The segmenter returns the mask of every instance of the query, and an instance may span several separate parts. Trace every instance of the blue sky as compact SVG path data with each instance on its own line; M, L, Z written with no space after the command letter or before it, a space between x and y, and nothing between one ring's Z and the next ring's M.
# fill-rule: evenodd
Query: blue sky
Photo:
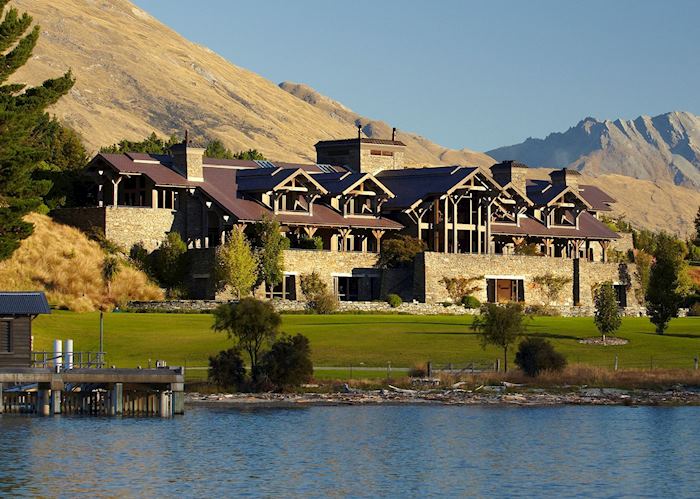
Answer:
M441 144L455 148L485 150L566 129L589 115L600 119L633 118L641 114L653 115L678 109L700 114L700 1L687 0L665 1L621 0L551 1L547 0L470 2L457 0L355 0L348 2L329 0L134 0L136 4L186 37L216 51L234 63L254 71L277 83L286 80L306 83L365 116L384 120L400 129L417 132Z

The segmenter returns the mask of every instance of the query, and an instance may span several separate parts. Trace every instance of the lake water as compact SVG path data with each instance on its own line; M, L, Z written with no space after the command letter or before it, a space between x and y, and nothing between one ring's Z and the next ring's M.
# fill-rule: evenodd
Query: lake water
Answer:
M55 417L0 416L0 496L183 496L209 497L236 496L416 496L637 497L696 497L700 492L700 408L562 407L532 408L508 407L358 406L243 410L227 408L188 408L187 415L170 420Z

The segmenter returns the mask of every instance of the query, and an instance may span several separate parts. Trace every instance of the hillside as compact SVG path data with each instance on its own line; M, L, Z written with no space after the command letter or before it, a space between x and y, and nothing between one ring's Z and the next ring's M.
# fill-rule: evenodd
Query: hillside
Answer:
M593 118L586 118L563 133L552 133L544 139L529 138L520 144L498 148L486 153L499 160L515 159L533 166L560 167L569 167L594 175L612 173L661 182L669 182L697 189L700 185L700 117L686 112L672 112L653 117L641 116L633 120L599 121Z
M286 82L278 86L254 73L234 65L206 48L188 41L126 0L13 0L14 5L31 13L42 26L42 34L32 60L17 73L17 80L34 84L71 68L78 79L75 87L53 110L58 117L81 133L88 146L94 150L123 138L140 139L154 131L164 135L181 132L188 127L194 136L220 139L231 149L256 148L272 159L296 161L315 159L313 145L317 140L355 136L355 122L362 121L365 134L374 137L390 137L391 129L388 124L360 116L333 99L322 95L306 85ZM613 177L594 180L618 199L629 220L638 225L687 233L700 199L698 193L673 186L670 175L665 181L650 174L645 178L656 178L657 183ZM399 131L399 138L408 144L407 162L420 165L469 164L491 165L490 156L465 149L455 150L447 149L419 136ZM512 156L516 149L497 153L499 158L518 159L536 165L562 166L562 162L533 155L533 160ZM585 172L599 175L616 168L605 162L605 168L583 168ZM614 173L637 174L632 169Z
M210 50L187 40L126 0L14 0L12 4L30 13L42 27L42 34L31 63L17 72L16 81L36 83L72 68L77 80L75 87L54 109L57 116L82 134L87 145L93 150L123 138L139 139L155 131L162 135L181 134L187 128L196 137L221 139L232 150L256 148L271 158L281 160L314 160L313 144L318 140L352 137L356 134L354 123L336 118L281 89L274 83L252 72L234 65ZM474 158L487 158L483 154L470 151L450 151L420 137L401 133L400 138L408 144L407 160L411 162L441 163L441 155L448 161L472 162ZM386 127L378 131L385 135ZM376 133L370 126L368 133Z
M55 223L47 216L32 213L27 219L35 225L34 233L22 242L20 247L9 260L0 262L0 282L4 291L44 290L51 305L76 311L90 311L99 309L103 305L118 305L130 300L141 300L162 299L162 291L150 283L144 273L123 264L113 280L108 294L101 274L105 254L98 244L90 240L77 229Z

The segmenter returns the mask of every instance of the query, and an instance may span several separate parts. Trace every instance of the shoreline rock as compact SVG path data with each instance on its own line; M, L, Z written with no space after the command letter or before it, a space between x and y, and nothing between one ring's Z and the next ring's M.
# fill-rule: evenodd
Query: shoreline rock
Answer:
M685 405L689 406L700 405L700 391L684 388L661 391L639 390L623 390L611 388L582 388L574 391L559 393L538 389L504 391L476 391L457 389L433 390L355 390L351 392L284 394L270 393L186 394L186 404L196 406L215 406L276 408L319 406L359 405L493 405L540 406L581 405L678 406Z

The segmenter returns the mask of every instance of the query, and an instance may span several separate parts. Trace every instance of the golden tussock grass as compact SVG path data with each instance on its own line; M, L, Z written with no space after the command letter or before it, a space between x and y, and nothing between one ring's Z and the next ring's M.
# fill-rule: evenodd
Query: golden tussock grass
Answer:
M162 299L162 291L149 280L145 274L123 262L111 284L109 293L102 277L102 271L105 254L98 244L90 240L77 229L56 223L47 216L38 214L27 215L27 220L34 224L34 233L21 243L20 247L9 260L0 262L0 289L10 291L42 290L46 292L49 302L54 306L80 312L125 305L128 300L153 300Z

